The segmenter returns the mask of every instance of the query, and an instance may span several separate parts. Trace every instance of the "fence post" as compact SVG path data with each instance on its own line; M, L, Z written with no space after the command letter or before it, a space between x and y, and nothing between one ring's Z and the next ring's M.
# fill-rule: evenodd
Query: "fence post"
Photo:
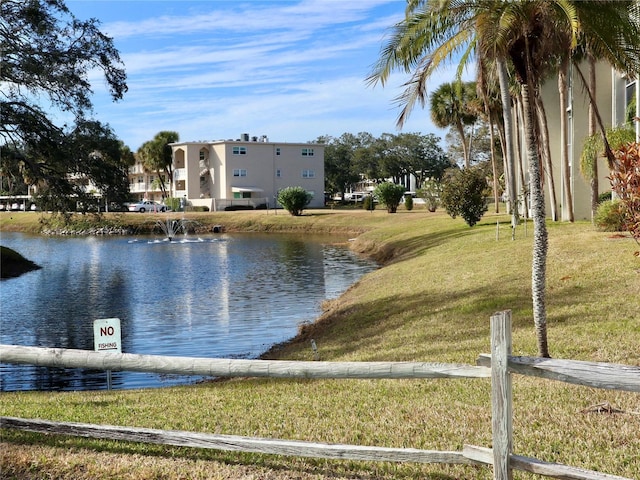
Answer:
M511 336L511 310L495 313L491 318L490 324L491 330L491 384L492 418L493 462L494 480L512 480L512 471L509 464L509 459L512 449L512 390L511 377L508 371L508 358L511 354L512 343Z

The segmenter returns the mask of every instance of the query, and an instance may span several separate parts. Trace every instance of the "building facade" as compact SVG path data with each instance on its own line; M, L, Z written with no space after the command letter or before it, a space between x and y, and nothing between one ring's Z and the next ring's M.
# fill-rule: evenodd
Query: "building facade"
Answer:
M278 191L287 187L302 187L313 196L309 208L324 207L324 145L309 143L282 143L270 142L266 136L252 137L243 133L239 140L200 141L196 142L179 142L172 144L173 166L174 177L170 192L173 197L186 198L188 205L208 207L212 212L232 208L275 208Z
M591 218L591 191L590 182L583 177L580 171L580 160L584 144L589 132L588 126L589 97L576 70L571 69L568 81L568 104L566 112L560 112L559 105L560 99L557 78L552 77L542 87L541 94L544 101L549 127L549 143L551 147L552 173L554 180L560 220L568 220L569 211L565 198L565 174L562 168L561 153L561 142L560 115L565 115L568 123L568 138L570 170L569 182L572 189L574 220L585 220ZM640 86L639 81L614 70L604 62L596 64L596 101L601 117L607 128L626 125L636 130L636 141L640 141L640 122L629 121L629 114L640 118L640 105L637 100L640 96ZM600 193L611 190L610 182L607 178L609 172L605 159L600 157L598 164L598 184ZM547 213L550 214L548 175L545 179L545 191L547 202ZM584 63L581 67L583 74L588 75L589 66ZM629 111L635 107L635 114Z
M138 158L135 162L128 170L129 190L136 200L150 200L162 203L164 199L161 183L164 182L164 187L166 192L170 192L170 185L164 176L147 170Z

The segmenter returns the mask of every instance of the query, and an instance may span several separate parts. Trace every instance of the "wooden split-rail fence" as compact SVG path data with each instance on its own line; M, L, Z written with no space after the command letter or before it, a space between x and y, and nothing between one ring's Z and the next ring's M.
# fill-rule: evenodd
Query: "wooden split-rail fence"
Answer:
M621 477L517 455L512 452L512 406L511 375L515 373L604 389L640 392L640 367L580 361L511 356L511 311L503 311L491 316L491 355L480 355L477 365L409 362L320 362L188 358L99 352L79 350L0 345L0 362L66 368L81 368L222 377L332 378L341 379L491 378L492 424L492 448L465 445L461 451L437 451L408 448L395 448L317 443L311 442L114 426L5 417L0 417L0 427L36 432L201 448L320 458L377 461L492 465L495 480L510 480L514 469L561 479L590 480L625 480Z

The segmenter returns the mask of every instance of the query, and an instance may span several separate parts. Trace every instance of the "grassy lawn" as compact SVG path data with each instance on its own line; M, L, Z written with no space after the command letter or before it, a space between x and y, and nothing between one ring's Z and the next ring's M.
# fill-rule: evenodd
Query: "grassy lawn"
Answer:
M522 225L511 241L508 217L488 214L474 229L443 214L417 210L390 215L383 211L313 210L296 219L281 211L192 214L188 217L209 225L222 224L229 231L284 231L349 233L353 249L384 261L384 267L365 276L338 299L324 303L322 316L313 324L301 326L298 338L265 354L268 358L313 360L310 339L316 340L321 360L368 361L381 360L474 363L479 353L489 353L489 318L496 310L513 310L513 355L536 355L530 295L531 223L526 236ZM146 390L74 392L5 392L0 395L0 413L6 416L338 443L460 451L464 443L491 447L490 389L488 380L304 380L236 379L192 386ZM179 448L23 433L6 430L2 432L0 466L1 478L102 479L242 478L247 479L414 479L490 479L490 467L402 464L324 460ZM632 254L639 248L633 240L595 231L589 222L549 224L548 299L549 344L552 357L640 365L640 260ZM640 395L575 386L546 380L514 376L514 453L632 478L639 478L640 463ZM29 230L19 222L37 224L38 213L0 213L0 230ZM588 408L605 401L626 413L592 413ZM116 216L123 222L141 222L154 218L141 213ZM541 478L516 472L514 478Z

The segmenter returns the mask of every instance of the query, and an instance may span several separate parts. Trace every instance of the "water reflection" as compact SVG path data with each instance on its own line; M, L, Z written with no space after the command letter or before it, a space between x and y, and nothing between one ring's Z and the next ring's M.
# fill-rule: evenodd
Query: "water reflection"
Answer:
M271 346L295 335L299 324L317 318L321 301L337 296L376 265L352 254L348 249L327 243L329 239L282 235L218 235L187 242L174 242L122 237L56 238L31 237L20 234L2 233L2 244L17 250L44 268L1 283L0 343L93 350L93 319L119 317L121 321L123 351L131 353L187 356L253 358ZM106 375L102 372L0 365L0 390L69 390L106 388ZM147 387L192 382L193 378L180 378L130 372L113 372L113 388Z

